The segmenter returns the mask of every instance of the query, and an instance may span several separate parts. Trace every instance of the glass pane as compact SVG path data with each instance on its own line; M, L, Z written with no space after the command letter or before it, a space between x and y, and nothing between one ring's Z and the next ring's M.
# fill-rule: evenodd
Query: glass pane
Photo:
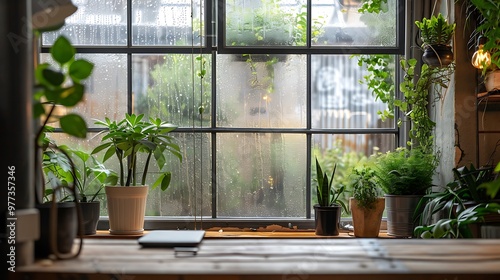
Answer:
M226 0L226 38L225 42L226 46L302 46L306 45L306 32L307 28L306 19L307 14L305 6L307 2L306 0L257 0L253 1L237 0Z
M132 8L132 22L133 26L132 33L132 43L135 45L159 45L184 46L199 45L203 28L202 23L204 7L202 5L205 1L195 0L163 0L159 1L147 0L142 0L138 1L133 1Z
M366 66L360 67L356 58L348 55L313 55L311 58L312 100L312 128L383 128L394 127L394 119L388 119L383 122L377 112L387 109L387 105L373 96L370 89L367 88L364 78L368 73L366 70ZM394 60L392 60L389 65L392 70L388 77L388 81L393 83L395 75L394 68Z
M55 32L47 32L43 33L43 37L42 44L49 45L53 43L60 33L67 36L70 41L75 45L127 45L127 0L73 0L73 2L78 9L75 13L66 19L65 24L61 29Z
M172 179L169 187L165 192L158 188L149 190L146 215L151 216L196 216L211 216L211 156L210 134L195 134L174 133L173 135L179 144L183 155L183 160L181 164L175 156L167 157L167 161L166 165L172 174ZM50 133L49 138L53 140L59 145L67 145L73 149L77 149L90 154L92 150L100 144L101 136L90 133L86 139L81 139L70 137L60 133ZM153 160L150 165L147 184L152 185L156 179L154 175L158 170ZM101 216L107 216L106 198L103 190L98 197L101 202ZM113 157L104 163L107 168L119 172L119 165L116 159ZM138 170L142 170L146 158L140 157L138 164ZM104 151L96 155L96 159L102 162ZM76 164L80 165L78 160L75 160ZM90 167L90 160L87 166Z
M258 55L217 55L217 82L218 88L217 105L217 125L228 127L298 128L305 127L306 121L306 55Z
M183 133L177 133L173 134L180 146L183 157L182 164L176 157L170 157L166 165L172 173L172 178L169 189L163 191L159 188L150 191L148 195L148 206L146 215L151 216L211 216L212 191L211 180L211 146L210 135L202 133L197 134ZM150 186L155 178L151 178Z
M143 113L149 116L158 117L177 125L186 127L201 126L206 127L210 125L211 107L211 55L175 54L166 54L164 55L132 55L133 67L133 78L132 87L134 95L134 110L138 113ZM204 75L200 76L203 71L207 71Z
M82 102L69 111L79 113L86 119L88 127L95 127L93 119L103 119L107 117L111 119L122 118L127 111L127 86L126 55L118 54L77 54L75 58L83 58L93 63L94 67L91 75L84 83L86 91ZM48 62L54 65L55 61L51 61L49 54L41 54L41 63ZM58 123L51 126L57 127Z
M218 134L217 143L217 180L218 200L217 205L218 217L305 217L306 167L306 139L304 135L297 135L262 133L234 134Z
M384 153L395 148L396 144L396 139L395 134L339 134L335 135L329 134L317 134L312 136L312 153L311 184L311 191L312 205L317 204L317 199L316 188L317 184L316 179L315 159L317 158L323 168L331 171L334 165L337 164L337 166L333 180L335 185L343 184L348 186L349 182L348 174L359 161L379 152ZM341 200L348 205L348 201L351 194L348 192L344 192ZM348 216L351 214L343 212L343 216ZM311 215L314 216L314 209L311 209Z
M312 45L321 45L340 46L344 45L361 46L396 46L397 30L397 25L396 16L398 11L397 4L398 1L387 1L387 3L382 3L384 9L379 13L360 13L361 3L366 1L356 0L345 1L335 0L312 0L312 10L313 34L315 33L314 24L319 25L318 22L326 22L318 32L317 39L313 38Z

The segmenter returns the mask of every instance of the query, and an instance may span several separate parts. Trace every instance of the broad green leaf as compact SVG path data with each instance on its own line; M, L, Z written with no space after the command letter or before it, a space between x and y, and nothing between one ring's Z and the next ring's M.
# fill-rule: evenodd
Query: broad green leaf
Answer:
M48 68L46 68L42 70L42 74L44 81L45 81L50 84L50 86L56 87L61 85L64 82L65 78L64 74L60 72L55 71Z
M59 98L55 101L59 104L69 107L75 106L77 104L82 100L84 93L84 86L80 84L74 84L74 85L66 89L61 92Z
M95 65L88 61L83 59L78 59L80 60L76 60L72 63L71 64L69 68L69 73L72 79L78 81L88 78L91 74L94 66Z
M85 122L82 117L76 114L68 114L64 116L59 119L62 130L70 135L80 138L86 138L87 128L87 126Z
M76 51L67 38L63 36L59 36L54 43L50 50L50 52L55 61L56 61L61 65L63 65L70 61L74 56Z

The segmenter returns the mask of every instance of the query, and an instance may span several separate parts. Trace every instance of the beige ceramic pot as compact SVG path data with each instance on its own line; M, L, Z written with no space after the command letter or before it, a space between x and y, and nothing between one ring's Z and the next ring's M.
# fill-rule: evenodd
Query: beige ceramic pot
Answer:
M494 70L496 71L489 72L486 74L485 79L485 87L488 92L496 90L500 90L500 70Z
M109 218L109 230L110 234L129 235L135 235L142 234L144 230L144 220L146 205L146 200L149 187L147 186L131 186L127 187L119 186L106 186L105 191L107 199L107 206Z

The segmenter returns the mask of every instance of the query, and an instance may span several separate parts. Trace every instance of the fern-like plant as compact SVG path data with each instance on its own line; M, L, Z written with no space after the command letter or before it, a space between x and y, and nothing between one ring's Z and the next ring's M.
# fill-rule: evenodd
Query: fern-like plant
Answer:
M414 22L420 31L420 35L422 42L422 46L425 47L433 45L449 45L451 41L453 35L455 31L456 23L450 23L446 20L442 14L438 14L438 16L432 16L430 19L424 18L420 21Z

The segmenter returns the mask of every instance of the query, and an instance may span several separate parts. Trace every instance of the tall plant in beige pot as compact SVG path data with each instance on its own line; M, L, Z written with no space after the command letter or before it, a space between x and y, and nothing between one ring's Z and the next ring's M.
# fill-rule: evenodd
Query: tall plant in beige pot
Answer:
M348 189L352 194L352 196L349 201L349 205L352 215L354 234L357 237L374 238L379 236L382 217L385 207L385 199L376 177L372 162L364 162L354 168L349 176L350 179Z
M169 187L172 173L164 170L166 166L166 154L170 154L182 161L182 155L179 147L168 133L176 129L176 126L156 118L151 118L144 120L144 115L126 114L124 119L117 122L107 118L103 121L97 119L95 123L108 129L103 131L102 143L92 151L92 155L104 151L103 163L114 156L118 159L119 167L119 186L105 186L107 200L110 234L142 234L144 230L144 220L147 196L149 187L146 182L151 161L154 158L160 173L151 186L153 189L160 186L163 191ZM143 165L138 164L141 153L146 157Z

